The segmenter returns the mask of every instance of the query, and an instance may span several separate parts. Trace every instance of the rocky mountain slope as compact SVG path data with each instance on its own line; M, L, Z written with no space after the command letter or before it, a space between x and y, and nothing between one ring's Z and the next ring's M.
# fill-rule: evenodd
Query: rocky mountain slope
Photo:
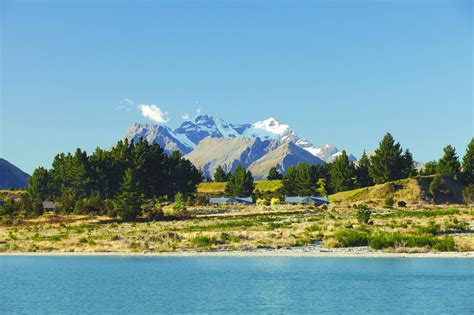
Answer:
M327 144L317 147L307 140L301 138L293 131L289 125L283 124L273 117L251 124L234 124L226 122L222 119L207 115L201 115L192 120L186 121L174 130L164 125L140 124L134 124L129 128L126 138L134 141L142 137L149 141L158 143L169 153L175 150L179 150L198 167L202 169L206 176L211 177L216 167L222 165L226 171L232 171L239 163L251 170L257 178L264 177L271 167L276 166L284 173L289 166L302 162L308 162L314 164L326 162L333 162L341 152L335 146ZM351 160L357 160L354 156L348 153Z
M30 176L14 165L8 162L7 160L0 158L0 189L23 188L27 186L27 183Z

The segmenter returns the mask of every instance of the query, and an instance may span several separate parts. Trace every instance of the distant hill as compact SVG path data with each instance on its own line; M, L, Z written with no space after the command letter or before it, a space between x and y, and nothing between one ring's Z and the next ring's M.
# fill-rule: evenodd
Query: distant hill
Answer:
M393 198L396 206L398 202L403 201L408 205L425 204L459 204L463 203L462 192L464 185L454 181L448 177L442 177L443 186L446 193L439 194L433 199L429 192L429 185L435 176L418 176L413 178L404 179L368 187L347 191L337 193L329 196L329 202L339 202L347 204L357 203L361 202L379 206L383 206L385 198L389 197Z
M15 188L17 189L26 187L28 180L30 176L14 165L10 163L4 159L0 158L0 189L6 189Z

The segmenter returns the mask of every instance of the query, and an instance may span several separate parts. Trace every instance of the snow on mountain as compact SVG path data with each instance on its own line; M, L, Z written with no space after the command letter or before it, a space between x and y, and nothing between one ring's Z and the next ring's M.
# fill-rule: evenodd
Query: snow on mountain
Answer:
M185 135L189 139L196 145L203 139L209 136L216 138L228 138L237 137L241 134L230 124L219 118L214 117L209 115L200 115L192 121L187 121L183 123L180 127L175 130L175 133L178 134Z
M268 118L268 119L254 123L248 128L242 132L242 136L251 137L259 137L263 139L272 139L279 140L283 142L288 138L295 135L289 125L282 124L273 117Z
M177 150L181 151L184 154L188 153L192 151L196 145L184 134L178 134L173 131L167 126L150 124L142 124L134 123L129 129L125 137L126 138L131 141L138 141L141 137L151 143L155 142L164 148L165 152L170 153Z
M168 154L178 149L187 156L193 163L204 171L208 176L212 175L214 170L220 165L230 170L241 163L252 169L256 176L262 179L270 167L277 165L283 173L286 168L299 162L308 162L315 164L326 162L333 162L342 152L332 145L328 144L317 147L307 140L298 137L289 125L283 124L273 117L250 124L231 124L221 119L208 115L200 115L190 121L186 121L174 131L167 126L146 124L132 124L126 136L129 140L136 141L140 138L160 144ZM350 160L357 160L354 156L348 153Z

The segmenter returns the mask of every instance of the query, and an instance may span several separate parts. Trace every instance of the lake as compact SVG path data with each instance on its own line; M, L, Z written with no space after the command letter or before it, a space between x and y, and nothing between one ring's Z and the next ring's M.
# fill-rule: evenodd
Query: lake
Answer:
M465 314L474 314L474 259L364 258L293 258L271 257L143 257L129 256L37 257L3 256L0 260L0 313L118 313L122 314L149 313L271 313L378 314L382 313Z

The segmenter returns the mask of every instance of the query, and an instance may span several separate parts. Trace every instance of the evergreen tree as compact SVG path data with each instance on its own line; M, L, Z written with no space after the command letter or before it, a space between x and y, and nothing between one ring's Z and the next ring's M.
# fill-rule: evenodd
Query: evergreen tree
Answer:
M114 201L114 205L117 213L122 219L127 220L134 220L139 215L141 208L141 203L143 199L143 195L139 192L139 188L136 181L135 182L135 177L132 169L128 168L125 172L125 174L120 188L120 192L117 196Z
M312 180L312 177L310 171L310 167L308 163L298 163L295 169L295 176L294 181L295 191L297 195L302 196L311 196L313 193L315 188L315 184Z
M369 174L370 161L364 149L364 151L361 157L358 162L356 169L356 175L357 179L358 187L365 187L373 185L373 181Z
M379 184L403 178L403 169L404 165L401 147L399 143L395 143L394 139L390 133L387 133L379 144L379 148L375 150L375 154L371 157L371 161L369 169L369 173L375 183Z
M222 167L222 166L219 165L215 171L214 174L214 181L217 182L224 182L228 181L228 178L226 173Z
M444 150L444 154L442 158L438 161L437 169L437 173L441 175L451 175L455 177L460 173L460 163L456 154L455 148L450 145L448 145L442 150Z
M33 200L39 200L44 201L48 197L49 191L48 192L49 176L48 172L44 167L40 167L35 169L32 175L28 181L28 185L27 189L28 193Z
M342 150L342 154L337 157L334 162L331 169L330 174L332 189L336 192L354 189L354 182L353 178L355 175L355 170L353 164L349 159L346 152Z
M403 163L402 170L403 178L408 178L417 175L417 171L415 165L415 161L414 163L413 157L409 149L406 149L402 157L402 165Z
M296 175L295 168L294 166L290 166L287 170L285 176L283 177L282 184L282 189L284 193L288 196L292 196L296 194L296 188L295 184L296 180Z
M463 158L462 164L463 176L467 184L474 184L474 138L472 138L469 144L468 144L466 152Z
M226 186L225 191L228 195L236 197L246 197L252 195L254 188L253 174L249 171L246 171L244 167L239 164L230 178Z
M267 180L281 180L283 178L282 174L278 171L276 167L272 167L269 171L269 173L267 177Z
M423 167L420 171L420 175L424 176L435 175L437 172L437 162L435 161L428 161Z

